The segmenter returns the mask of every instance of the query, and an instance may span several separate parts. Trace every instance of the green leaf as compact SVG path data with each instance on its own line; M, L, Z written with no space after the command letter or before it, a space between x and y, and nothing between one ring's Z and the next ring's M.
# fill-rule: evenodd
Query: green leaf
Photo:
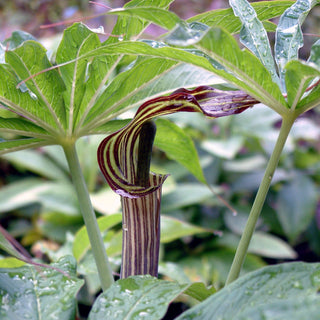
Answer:
M320 264L309 264L300 262L290 263L266 267L242 277L208 298L204 301L181 315L177 320L190 319L198 320L225 319L242 320L246 319L265 320L273 320L288 319L297 320L306 319L314 320L318 319L319 314L320 300L317 292L320 286L319 276L320 276Z
M275 50L275 60L277 64L279 69L281 82L283 91L285 91L284 84L285 67L288 61L298 58L298 53L299 49L303 46L303 36L301 26L304 20L309 12L318 2L313 0L297 0L292 6L287 9L281 17L276 31Z
M241 22L234 14L231 8L226 9L222 9L214 10L206 12L196 15L186 20L190 23L195 21L200 22L209 26L210 27L220 27L231 33L239 33L241 26ZM274 18L282 14L285 9L292 5L293 1L261 1L252 3L251 4L256 12L259 20L263 21L265 20ZM268 29L267 31L272 31Z
M112 133L118 130L119 130L129 123L132 120L130 119L126 119L124 120L113 120L109 121L102 125L95 128L93 128L93 133L96 134L107 134Z
M212 154L219 157L227 159L232 159L235 157L242 147L244 143L244 137L238 136L232 136L227 139L220 139L208 140L204 141L201 145L202 148L211 154Z
M57 180L69 181L66 172L62 171L61 168L54 163L47 157L42 153L32 150L24 150L22 151L5 155L3 158L10 162L19 168L19 167L24 170L28 170L37 174L41 175L50 179Z
M190 236L201 233L212 233L213 235L214 230L207 229L173 218L169 216L162 215L161 218L161 226L160 230L161 230L160 242L163 243L168 243L186 236Z
M169 159L175 160L181 164L186 168L202 183L206 183L206 181L201 168L198 156L197 151L192 140L184 131L176 125L170 121L165 119L159 119L156 121L157 131L154 143L160 149L165 152Z
M106 117L114 118L117 112L122 113L125 107L132 107L143 102L146 98L150 99L150 96L162 91L164 89L162 88L155 89L155 85L159 80L160 77L169 72L174 66L176 62L163 59L142 59L135 64L133 68L119 74L114 79L97 100L88 116L87 122L89 121L94 126L102 124L109 118ZM151 90L157 91L153 93Z
M53 193L51 191L57 188L62 188L61 184L57 184L49 182L45 182L41 179L31 178L15 182L1 188L0 193L0 203L1 201L0 213L7 212L13 210L32 204L41 202L41 195L47 192ZM69 199L70 202L70 196Z
M225 247L222 249L216 248L211 252L205 252L201 254L196 254L183 258L179 262L179 266L183 268L184 273L188 275L191 281L202 281L205 283L214 283L222 286L225 282L227 278L229 269L234 257L234 250ZM265 262L258 257L249 253L246 258L241 273L241 275L254 271L265 266Z
M0 259L0 269L3 268L15 268L20 267L26 264L26 263L22 261L12 257L10 257L6 258Z
M167 309L169 303L185 290L188 285L181 285L175 282L159 280L150 276L134 276L128 278L119 280L110 287L110 288L100 295L94 304L89 316L88 320L105 319L114 319L118 320L127 319L137 319L146 318L152 320L157 320L163 317Z
M119 16L133 17L137 17L144 20L151 22L164 28L169 30L173 28L178 24L183 22L176 14L170 11L165 10L158 7L126 7L118 9L111 10L106 14L115 14Z
M286 109L286 104L277 84L273 82L271 76L267 70L257 58L249 52L245 50L241 50L233 37L222 29L214 28L207 33L197 45L202 50L211 57L227 69L229 73L223 70L216 70L215 73L221 76L230 82L241 88L255 98L273 109L280 114Z
M270 73L272 78L275 83L279 84L279 79L276 70L267 33L261 21L258 19L257 14L253 8L248 1L244 0L231 0L230 3L234 11L235 15L239 17L242 23L242 27L240 33L240 37L241 43L245 45L249 50L255 54Z
M42 112L37 111L42 115L46 114L48 116L45 119L48 125L61 130L65 125L65 111L62 96L62 94L65 88L62 80L57 70L53 69L37 75L26 81L25 84L30 91L31 99L37 101ZM52 66L47 57L45 48L43 47L37 42L29 40L23 43L22 45L11 51L6 51L6 60L22 81ZM29 107L35 114L35 101ZM20 107L26 108L25 104ZM15 89L17 92L19 89Z
M308 58L308 62L310 62L316 64L319 68L320 66L320 39L316 41L312 46L309 59Z
M297 175L293 180L284 185L277 195L277 208L278 218L285 233L291 242L295 242L298 236L307 229L313 218L318 198L318 191L312 180L308 176Z
M178 53L178 49L167 51L165 47L154 51L154 54L164 54L169 58L177 59L203 67L242 89L253 97L265 104L279 113L282 114L287 112L286 103L282 95L278 86L272 80L271 76L267 70L255 56L246 50L241 50L236 41L231 35L222 29L218 28L211 28L205 35L196 45L201 50L221 65L214 68L211 64L208 68L208 61L202 57L193 55L186 51ZM175 39L172 33L170 38ZM221 66L225 67L222 70Z
M284 241L279 238L269 234L262 232L255 232L251 240L249 248L249 253L257 254L266 257L277 259L293 259L297 258L296 252Z
M1 118L0 116L0 132L11 133L16 134L14 135L28 136L38 138L49 138L48 134L45 130L38 126L30 122L23 119L13 118Z
M206 200L210 198L215 197L214 196L208 187L204 185L196 183L184 183L178 185L175 189L168 193L163 194L161 208L162 212L167 212L183 207L198 203L202 203ZM215 192L219 192L219 190L215 190ZM188 195L188 197L185 196Z
M106 43L113 43L121 40L125 40L136 39L145 29L149 24L149 22L145 21L133 16L127 16L123 15L118 17L117 22L113 29L112 34L119 37L119 40L115 37L109 37ZM124 5L124 9L130 8L143 7L155 7L165 9L169 7L173 0L132 0Z
M4 45L8 45L8 49L11 50L16 48L26 41L31 40L37 41L37 39L32 35L26 32L19 30L18 31L14 31L9 38L4 41Z
M13 269L0 269L0 319L74 319L76 312L76 295L83 283L83 280L77 279L75 262L73 258L69 256L61 259L56 263L52 264L52 267L57 268L61 270L45 268L45 269L33 266L25 266Z
M287 90L287 100L290 107L294 110L300 101L301 98L310 84L313 79L320 76L320 69L313 68L312 64L307 64L297 60L290 60L285 67L285 82Z
M73 255L79 262L82 258L90 248L90 244L86 228L84 225L80 230L76 233L73 246ZM101 232L105 232L107 230L120 223L122 219L122 215L120 214L113 214L113 215L102 217L97 220L99 228Z
M97 34L88 29L86 26L80 23L76 23L65 30L56 54L56 59L57 63L62 64L59 70L66 86L66 90L63 95L68 114L69 133L71 132L83 114L88 112L92 106L103 85L105 85L107 79L110 75L109 70L114 62L114 58L106 56L94 58L89 60L85 59L80 60L76 60L81 55L85 53L101 46L101 44ZM62 65L72 59L77 61L68 64Z
M184 292L184 294L186 294L196 299L201 302L202 301L203 301L213 294L216 293L216 289L213 286L209 288L206 287L204 283L200 282L194 282L196 283L192 283Z
M54 125L50 114L48 110L42 106L39 99L35 98L34 94L27 90L17 89L17 85L21 82L15 74L13 70L9 65L1 64L0 67L0 101L11 110L16 113L22 115L28 119L32 120L33 123L48 130L49 132L53 132L52 126Z
M253 236L250 243L249 247L248 252L264 257L276 259L293 259L297 258L296 252L292 249L288 243L281 239L273 235L265 233L260 231L256 231ZM239 243L240 237L230 233L224 232L223 236L218 239L217 243L222 246L236 249Z
M174 90L183 87L197 87L198 85L222 83L222 80L217 78L213 73L207 71L191 65L181 64L176 64L176 62L163 58L150 58L148 59L139 59L134 66L129 70L121 73L115 78L101 95L93 107L87 118L84 131L101 125L110 119L129 109L140 105L146 101L161 95L170 93ZM149 46L142 44L143 47L149 50Z
M31 148L35 148L40 147L45 145L49 145L47 140L38 139L34 138L29 138L27 139L8 140L10 141L2 140L0 140L0 155L6 154L7 153L26 149Z

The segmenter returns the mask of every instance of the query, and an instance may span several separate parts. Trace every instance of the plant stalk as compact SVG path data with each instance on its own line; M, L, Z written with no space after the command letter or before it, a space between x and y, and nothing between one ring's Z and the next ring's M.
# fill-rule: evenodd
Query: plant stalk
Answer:
M81 212L83 216L94 257L97 267L102 289L106 290L114 281L111 267L109 263L107 255L99 228L97 222L94 210L93 209L88 191L81 169L74 142L73 144L64 145L63 148L67 159L73 183L75 187L80 207Z
M292 114L289 113L282 121L281 129L272 154L270 158L263 178L259 188L245 227L244 231L241 238L236 251L233 262L226 281L226 286L238 278L247 253L248 248L258 219L267 195L274 173L276 169L283 149L288 136L293 124L296 117Z
M121 272L121 278L126 278L133 275L143 275L148 274L157 277L158 273L159 248L160 240L160 208L161 190L159 189L152 193L142 197L133 199L125 197L122 198L123 224L122 228L123 232L122 257Z
M133 275L142 275L149 274L155 277L159 276L158 275L159 245L160 245L160 215L161 187L153 192L144 196L137 198L122 197L123 225L123 238L122 251L121 278L126 278ZM153 183L153 177L150 173L150 168L152 148L156 132L156 125L151 121L147 121L141 128L139 135L139 140L136 172L132 178L134 183L141 186L148 186Z

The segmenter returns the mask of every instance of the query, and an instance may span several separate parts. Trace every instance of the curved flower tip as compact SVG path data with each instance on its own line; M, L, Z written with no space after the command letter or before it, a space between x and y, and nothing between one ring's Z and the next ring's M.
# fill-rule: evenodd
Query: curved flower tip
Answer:
M101 170L111 188L121 196L133 198L144 196L153 192L160 187L168 176L149 173L149 180L145 183L141 183L140 177L141 170L149 170L149 164L146 169L145 161L140 161L139 158L150 157L154 133L144 133L144 128L148 127L153 130L151 126L146 126L146 123L150 122L152 118L177 112L200 112L209 117L215 118L239 113L245 110L249 107L259 102L244 92L242 91L223 91L206 86L202 86L192 90L188 90L183 88L176 91L170 95L149 100L140 106L131 122L123 128L104 139L98 149L98 162ZM143 155L139 149L139 145L149 145L148 150L144 150Z

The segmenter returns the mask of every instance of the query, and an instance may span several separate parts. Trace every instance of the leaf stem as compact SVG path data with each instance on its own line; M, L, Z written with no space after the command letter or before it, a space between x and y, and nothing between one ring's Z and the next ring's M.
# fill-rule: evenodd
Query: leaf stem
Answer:
M270 186L272 178L276 169L283 149L288 136L293 124L296 117L293 113L288 113L283 119L279 135L272 154L270 158L263 178L258 191L254 202L249 215L248 220L241 238L236 251L233 262L226 281L226 286L238 278L247 253L248 248L253 234L255 229L256 224L265 201L266 196Z
M99 229L86 184L82 172L74 143L62 145L67 159L73 183L75 187L82 215L86 226L94 257L97 267L102 289L106 290L114 281L111 267L108 260L102 237Z

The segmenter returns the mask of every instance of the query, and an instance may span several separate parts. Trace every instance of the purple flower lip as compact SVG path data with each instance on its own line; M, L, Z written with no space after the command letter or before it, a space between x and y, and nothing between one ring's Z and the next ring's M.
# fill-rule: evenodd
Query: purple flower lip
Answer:
M105 138L101 143L98 149L98 162L101 170L111 188L118 194L123 197L136 198L144 196L153 192L160 188L168 175L162 175L149 173L149 182L141 186L138 182L138 166L137 155L139 144L139 140L142 126L153 118L158 116L170 114L177 112L200 112L211 118L216 118L240 113L255 104L260 102L242 91L223 91L206 86L201 86L195 89L189 90L182 88L177 90L170 95L149 100L140 106L131 122L121 129Z

